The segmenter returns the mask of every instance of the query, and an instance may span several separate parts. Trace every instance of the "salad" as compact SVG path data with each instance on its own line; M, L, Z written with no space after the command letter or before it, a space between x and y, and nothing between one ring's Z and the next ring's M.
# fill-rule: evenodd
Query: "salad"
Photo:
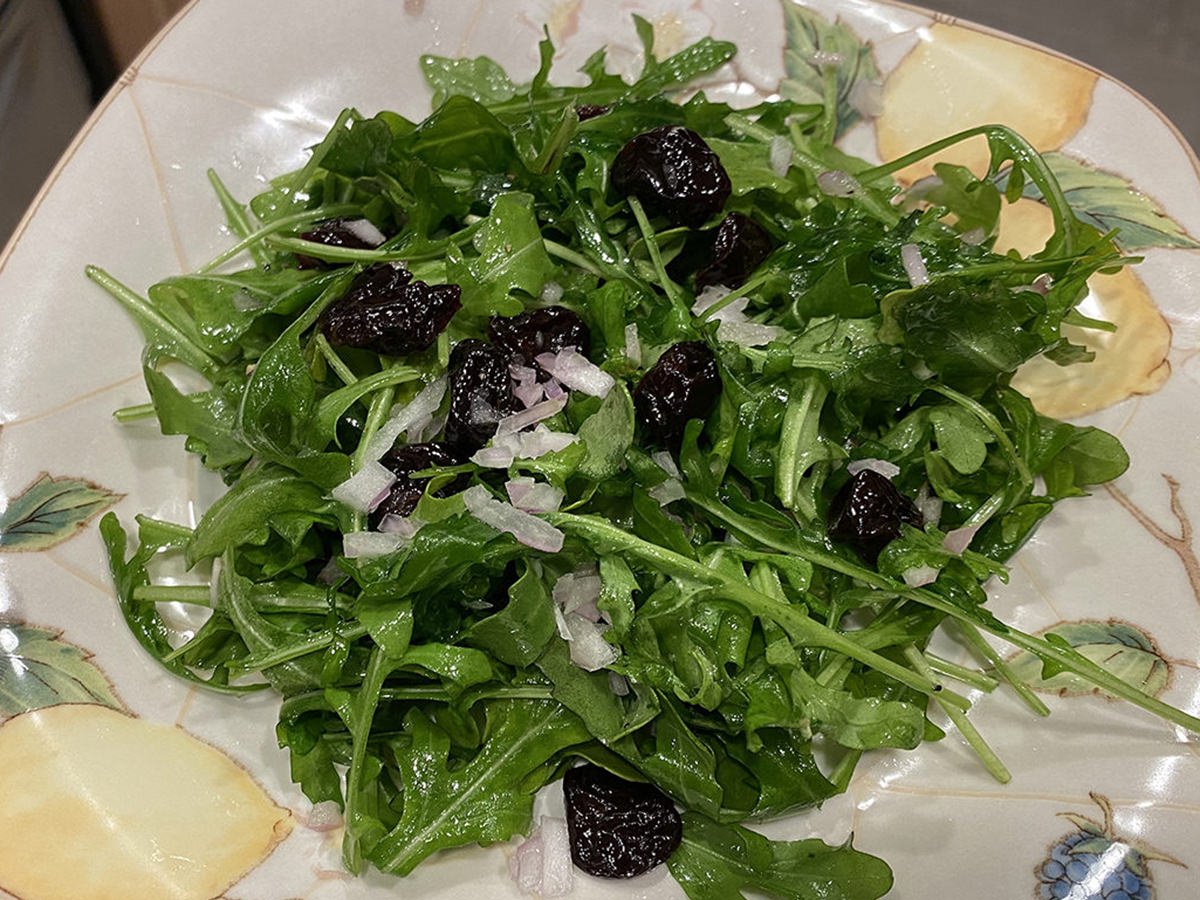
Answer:
M797 813L844 792L863 753L944 738L926 709L939 707L998 781L1010 775L974 724L962 687L1013 689L1037 715L1049 711L983 636L991 635L1174 723L1200 731L1200 721L1141 692L1054 638L1011 629L987 610L985 587L1055 506L1123 473L1129 460L1113 435L1043 417L1008 381L1029 358L1085 365L1091 354L1062 336L1062 324L1107 328L1076 310L1090 275L1126 264L1111 239L1074 216L1051 169L1024 139L1001 125L971 129L876 167L833 146L843 109L834 54L814 54L825 102L780 100L738 110L683 89L732 59L734 45L707 38L659 62L649 24L637 18L646 63L632 84L607 71L602 48L584 64L585 87L554 86L548 38L532 81L518 86L490 59L421 58L435 99L426 120L345 110L303 166L243 206L209 173L237 243L194 274L164 279L141 297L99 268L87 272L139 321L150 405L117 411L122 420L153 416L229 486L194 528L139 515L135 546L112 513L100 523L125 620L145 650L176 676L224 693L278 692L278 736L297 784L324 815L345 817L344 864L403 876L441 849L522 838L511 871L521 890L559 897L570 889L573 865L598 877L631 877L663 863L693 900L725 900L747 889L778 898L878 898L892 887L887 864L848 845L768 841L744 824ZM1000 209L1034 187L1057 228L1044 250L1028 258L992 251ZM891 174L954 143L983 135L992 150L987 173L939 163L936 178L904 192ZM187 638L171 632L154 604L171 599L208 608L206 623ZM936 629L949 628L978 651L981 671L956 665L926 649ZM156 566L170 553L212 571L207 587L155 583ZM561 781L567 817L533 822L534 794ZM206 389L185 393L175 370L180 364L205 378Z

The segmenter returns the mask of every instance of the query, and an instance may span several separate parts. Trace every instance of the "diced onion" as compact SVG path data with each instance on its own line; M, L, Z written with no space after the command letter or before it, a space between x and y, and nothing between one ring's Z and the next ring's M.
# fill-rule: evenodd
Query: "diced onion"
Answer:
M389 417L371 439L365 455L366 459L377 460L390 450L400 435L405 432L421 430L430 421L441 405L447 391L447 378L442 376L425 386L408 404L394 408Z
M540 296L542 301L548 304L557 304L562 298L564 294L564 289L562 285L554 281L549 281L543 287Z
M847 172L840 170L830 170L819 173L816 180L818 188L825 194L829 196L846 198L853 196L861 190L861 186L853 176Z
M321 832L330 831L342 826L344 822L340 806L336 801L328 800L315 804L310 812L306 823L308 828L314 831Z
M606 396L615 384L613 377L602 370L573 348L565 348L556 354L544 353L536 357L538 364L567 388L602 398Z
M960 239L963 243L974 246L981 244L986 239L986 233L982 227L977 227L965 232L960 235Z
M551 378L549 382L543 384L545 395L548 400L557 400L566 397L566 392L557 379Z
M1032 290L1044 296L1048 294L1052 286L1053 282L1052 276L1047 273L1043 273L1036 278L1030 286Z
M572 892L574 885L574 872L567 824L565 819L556 817L543 817L541 823L542 855L542 878L540 890L542 898L556 898L566 896Z
M942 499L933 493L928 483L924 483L919 490L914 502L922 516L925 525L937 525L940 519L943 503Z
M535 481L528 476L509 480L505 486L510 501L515 508L532 513L545 513L558 511L564 498L563 492L549 484Z
M509 862L510 876L522 893L529 894L539 893L542 886L543 860L543 843L540 828L519 846Z
M331 490L331 497L360 513L371 512L387 495L389 490L397 479L396 475L376 460L366 460L360 469L348 479Z
M934 582L937 578L939 574L939 569L931 566L917 566L905 570L902 574L903 581L910 587L920 587Z
M686 497L686 493L680 481L674 478L669 478L646 491L649 496L663 506Z
M553 601L568 615L572 614L580 616L594 623L600 621L602 616L596 605L602 591L602 582L597 572L586 572L580 573L569 573L562 576L556 581L553 590Z
M947 533L941 545L952 554L960 554L968 548L973 538L981 526L975 525L957 528Z
M625 356L637 365L640 365L642 361L642 354L637 325L636 323L631 323L626 326L624 331L625 337Z
M562 411L566 405L566 396L555 399L549 399L535 404L527 409L520 412L506 417L499 421L496 432L497 436L519 432L528 426L536 424L552 417Z
M673 458L669 452L664 450L656 451L651 454L651 459L656 465L670 476L677 479L683 477Z
M870 458L851 461L847 466L847 470L851 475L855 475L864 470L871 470L890 480L900 473L900 467L891 462L884 460Z
M414 536L424 523L417 519L390 513L382 517L377 530L384 533L397 535L406 539L410 539Z
M587 671L597 671L606 667L618 658L618 650L606 641L603 636L606 626L592 622L576 614L565 614L566 623L570 633L569 646L571 659L577 665Z
M919 287L929 283L929 277L925 262L919 248L916 244L908 243L901 246L901 257L904 268L912 287Z
M792 143L788 138L782 135L777 135L771 138L769 149L769 160L771 168L777 176L784 177L790 168L794 150Z
M382 556L399 550L407 541L400 534L391 534L374 531L357 531L343 535L343 555L347 558L372 558Z
M760 346L782 338L786 335L785 329L775 326L750 322L722 321L718 328L717 338L723 341L745 347Z
M561 550L564 542L564 533L543 520L493 498L488 490L481 485L475 485L465 491L462 496L467 509L474 517L500 531L509 533L520 543L545 552L556 553Z
M352 220L345 220L341 223L344 228L362 242L376 248L385 241L386 237L376 226L366 219L354 219Z
M625 676L610 670L608 674L610 687L613 693L617 696L627 696L630 692L630 685L628 680Z

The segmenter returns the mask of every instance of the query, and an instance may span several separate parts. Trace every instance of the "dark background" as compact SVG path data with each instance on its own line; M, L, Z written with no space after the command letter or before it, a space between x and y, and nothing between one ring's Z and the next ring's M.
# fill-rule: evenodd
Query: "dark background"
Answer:
M184 0L0 0L0 186L0 247L5 241L55 162L96 102L160 27L184 4ZM1000 29L1066 53L1091 64L1132 86L1164 111L1196 148L1200 141L1200 0L930 0L924 7ZM496 3L517 3L521 0L490 0Z

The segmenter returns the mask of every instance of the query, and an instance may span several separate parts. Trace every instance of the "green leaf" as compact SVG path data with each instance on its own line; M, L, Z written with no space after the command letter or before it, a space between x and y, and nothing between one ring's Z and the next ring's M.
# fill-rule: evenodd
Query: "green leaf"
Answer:
M528 828L531 819L533 795L520 787L523 778L568 747L588 739L588 733L578 718L555 701L498 701L488 705L489 738L473 759L449 769L449 738L421 712L413 709L404 722L412 745L397 753L400 776L405 786L405 799L401 822L366 855L382 871L405 875L432 852L473 842L484 844L506 839Z
M540 228L533 211L533 196L511 191L496 198L488 218L478 235L479 257L470 263L474 284L464 284L463 304L466 311L476 315L512 315L524 309L521 299L509 298L512 291L520 291L531 297L538 297L544 285L553 275L555 268L545 249Z
M163 434L182 434L188 436L188 449L201 455L207 468L218 469L235 466L248 461L253 453L233 434L240 400L239 392L224 385L209 390L185 395L178 390L166 375L148 367L144 372L145 381Z
M503 172L520 165L510 130L482 105L466 96L452 96L413 132L399 142L398 151L415 155L434 168L450 170L464 168L487 172Z
M1054 626L1043 634L1056 636L1085 657L1124 681L1153 696L1159 696L1167 687L1170 675L1170 667L1151 637L1141 629L1127 622L1111 619L1107 621L1085 620L1064 623ZM1008 662L1017 678L1027 682L1034 689L1069 696L1078 696L1092 693L1112 699L1116 698L1071 672L1061 671L1044 678L1042 660L1029 651L1020 651Z
M516 88L502 67L486 56L471 58L450 58L433 55L422 55L419 61L421 69L427 83L434 92L432 104L436 108L452 96L463 96L487 105L511 99L516 94Z
M586 448L586 454L579 468L580 473L596 481L602 481L615 475L621 470L627 450L633 444L635 419L632 399L623 382L617 382L596 412L583 421L576 433Z
M876 900L891 890L893 879L889 867L881 859L854 850L849 844L834 848L817 839L777 843L738 825L719 825L696 813L688 812L684 814L683 840L668 862L671 873L691 900L746 900L746 890L782 900Z
M471 625L462 637L463 643L488 651L500 661L513 666L528 666L542 653L556 631L550 592L543 578L527 562L525 571L508 590L509 602L503 609Z
M1104 233L1118 229L1115 242L1123 251L1133 252L1153 247L1200 248L1200 242L1164 212L1157 201L1137 190L1132 183L1118 175L1095 168L1061 153L1043 153L1043 158L1059 181L1065 195L1077 217ZM1042 200L1041 192L1035 184L1027 182L1024 186L1024 196Z
M94 517L124 497L85 480L67 477L55 477L43 473L20 494L10 499L0 516L0 551L34 551L48 549L74 536Z
M857 84L878 81L879 74L873 60L870 45L862 43L850 28L839 23L831 23L818 14L797 3L782 2L787 39L784 61L786 76L778 89L782 97L804 104L822 104L824 99L823 68L813 58L817 52L838 54L843 59L836 67L836 136L840 136L861 117L851 100Z
M987 444L993 440L993 436L979 420L967 410L952 404L932 408L929 414L929 420L932 425L937 446L946 460L959 474L971 474L982 466L987 456Z
M18 623L0 624L0 716L14 716L24 712L62 703L84 703L105 705L121 711L125 710L104 673L91 661L92 654L63 640L60 632Z
M706 141L718 156L730 179L734 195L741 195L759 189L774 191L785 195L797 189L797 185L776 173L770 164L770 148L768 144L757 142L735 142L713 138Z

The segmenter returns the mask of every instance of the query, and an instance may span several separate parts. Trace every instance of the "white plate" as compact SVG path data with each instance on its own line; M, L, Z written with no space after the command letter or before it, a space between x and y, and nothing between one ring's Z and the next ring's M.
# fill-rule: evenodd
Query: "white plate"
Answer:
M204 172L214 166L239 198L253 196L269 176L296 167L344 105L422 117L430 99L417 67L419 53L491 55L518 77L532 74L543 20L559 48L558 78L568 77L591 49L606 40L614 64L632 70L638 50L629 14L639 12L655 23L662 49L671 50L709 33L739 44L739 60L716 80L715 95L736 101L771 95L786 77L784 8L775 0L667 0L434 3L421 0L363 0L351 5L306 0L199 0L178 17L106 98L57 168L0 260L0 490L14 510L40 473L102 485L113 497L68 480L55 483L68 499L90 501L82 516L111 504L126 523L138 511L192 524L212 488L177 438L163 438L150 425L118 426L111 410L145 400L139 368L140 335L128 316L82 276L85 263L102 264L136 290L199 264L231 243ZM1052 846L1079 828L1059 812L1102 816L1088 792L1107 797L1115 808L1114 838L1140 841L1186 865L1200 865L1200 758L1185 736L1128 706L1093 697L1047 697L1055 716L1037 722L1003 691L980 700L975 719L1015 774L1007 787L990 781L956 734L913 753L876 754L862 764L848 794L815 813L764 827L771 836L845 838L889 861L897 874L893 897L1040 897L1038 873ZM1104 622L1103 640L1130 639L1115 620L1131 624L1153 643L1118 650L1169 676L1160 696L1193 713L1200 711L1200 565L1192 548L1189 515L1200 514L1200 368L1194 358L1200 335L1200 251L1152 246L1134 279L1098 287L1096 299L1127 328L1079 383L1041 391L1040 400L1121 434L1134 464L1114 489L1064 505L1015 560L1011 583L992 590L996 613L1028 631L1085 620ZM504 871L508 847L453 852L423 866L403 884L375 874L356 881L339 873L336 836L305 828L309 805L288 779L286 755L275 747L273 703L263 696L244 701L196 692L161 672L131 639L116 609L99 538L91 525L38 550L15 528L0 537L0 664L25 673L38 662L19 659L41 626L86 689L137 717L148 747L182 730L213 746L250 772L266 796L211 758L215 779L258 811L245 830L246 858L168 862L183 897L226 896L240 900L517 897ZM1196 157L1162 116L1128 88L1086 67L1025 43L912 8L864 0L812 0L806 5L870 40L884 86L885 114L846 133L843 146L868 158L903 147L926 125L946 132L997 116L1052 149L1116 174L1153 198L1184 233L1200 234L1200 177ZM206 818L148 765L136 795L185 832L202 847ZM682 897L662 874L611 885L583 877L580 898ZM1195 872L1161 859L1147 863L1159 900L1195 897ZM0 885L17 891L39 863L0 852ZM1013 243L1035 239L1039 212L1024 200L1027 217L1005 221ZM80 716L69 710L45 726L65 744ZM76 806L40 825L63 835L79 824ZM105 853L137 869L139 853L117 840ZM23 775L54 780L46 761L26 761ZM284 838L264 862L240 876L277 838ZM69 786L76 797L101 788L87 781ZM941 652L966 659L963 648L946 641ZM194 879L198 869L218 879L205 888ZM95 654L89 664L63 641ZM78 898L100 890L80 882Z

